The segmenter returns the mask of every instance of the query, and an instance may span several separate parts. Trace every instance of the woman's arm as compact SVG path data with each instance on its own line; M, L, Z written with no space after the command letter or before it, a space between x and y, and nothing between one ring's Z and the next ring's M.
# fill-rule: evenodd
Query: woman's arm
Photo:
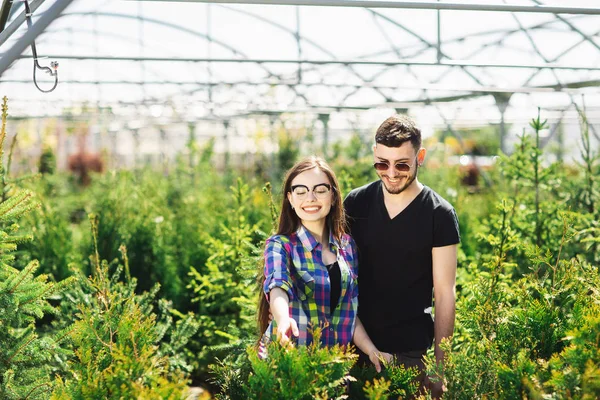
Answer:
M277 324L277 329L274 333L278 336L282 344L289 341L292 335L299 336L299 333L296 321L289 317L289 302L293 297L292 282L289 276L289 271L288 267L289 259L289 255L286 249L284 238L279 236L275 236L267 239L264 254L265 263L264 272L265 279L263 285L263 291L269 304L268 311ZM267 321L267 315L258 317ZM266 329L266 326L260 328Z
M289 342L292 335L297 337L299 336L299 332L296 321L289 316L289 299L287 293L282 288L277 287L270 290L270 309L277 326L277 336L282 344Z
M369 337L362 323L359 318L357 318L353 337L353 341L357 348L358 348L369 357L370 361L374 364L375 368L378 373L381 372L381 367L380 360L383 360L386 364L392 361L393 356L388 353L380 352L375 346Z

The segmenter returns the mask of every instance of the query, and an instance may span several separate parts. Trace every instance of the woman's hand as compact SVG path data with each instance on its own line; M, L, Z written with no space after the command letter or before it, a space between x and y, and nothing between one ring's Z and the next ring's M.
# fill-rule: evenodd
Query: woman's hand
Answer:
M288 296L285 291L280 288L273 288L270 292L270 310L277 327L276 335L282 345L288 343L293 335L299 337L299 330L296 321L289 316L289 301Z
M289 342L292 336L299 337L299 330L296 322L293 318L287 317L283 317L285 318L281 318L281 321L277 321L277 337L282 345L284 345Z

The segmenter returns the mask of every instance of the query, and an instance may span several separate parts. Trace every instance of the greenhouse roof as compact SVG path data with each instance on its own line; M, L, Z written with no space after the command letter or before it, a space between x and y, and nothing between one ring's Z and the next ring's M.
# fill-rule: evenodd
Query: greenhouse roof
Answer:
M517 125L526 123L540 106L550 119L578 118L574 105L585 106L592 125L600 120L600 9L594 0L544 2L536 0L513 3L497 2L296 0L292 1L112 1L30 0L34 24L28 30L22 1L3 1L2 16L6 21L0 44L0 93L11 99L11 115L16 118L35 118L79 113L83 106L108 109L115 119L153 121L164 125L177 122L242 120L264 115L275 119L282 115L326 121L340 127L370 124L393 111L407 110L432 127L512 122ZM59 62L57 89L44 95L34 86L32 50L29 45L36 29L43 32L35 41L41 67ZM55 79L40 69L36 76L41 89L52 88Z

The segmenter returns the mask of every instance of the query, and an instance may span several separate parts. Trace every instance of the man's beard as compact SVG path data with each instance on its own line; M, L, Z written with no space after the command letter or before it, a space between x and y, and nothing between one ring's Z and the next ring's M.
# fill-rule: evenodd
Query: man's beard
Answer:
M388 193L395 195L401 193L406 189L413 183L417 176L418 172L418 165L415 165L415 173L409 176L407 182L403 185L399 187L397 187L389 188L386 184L386 183L382 178L383 185Z

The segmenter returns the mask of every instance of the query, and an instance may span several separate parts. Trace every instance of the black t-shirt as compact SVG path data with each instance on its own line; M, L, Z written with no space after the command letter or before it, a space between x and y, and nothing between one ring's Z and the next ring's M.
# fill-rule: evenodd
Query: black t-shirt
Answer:
M426 185L413 201L399 214L391 220L385 206L381 181L376 181L352 191L344 201L351 234L357 244L359 256L359 317L371 339L380 351L391 352L400 352L430 348L434 338L431 314L433 281L432 270L432 248L460 243L460 238L457 218L453 207Z

